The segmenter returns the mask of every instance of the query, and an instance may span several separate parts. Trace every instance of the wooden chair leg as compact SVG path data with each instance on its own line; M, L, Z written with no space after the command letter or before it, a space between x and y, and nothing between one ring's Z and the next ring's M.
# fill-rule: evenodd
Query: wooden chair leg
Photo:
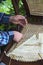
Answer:
M27 4L26 0L22 0L26 13L27 16L30 17L30 13L29 8Z
M12 0L13 7L15 11L16 16L18 13L19 15L19 4L18 6L19 0ZM17 30L20 31L21 26L19 25L17 25Z
M19 14L19 8L18 4L19 0L12 0L13 7L15 11L15 14Z

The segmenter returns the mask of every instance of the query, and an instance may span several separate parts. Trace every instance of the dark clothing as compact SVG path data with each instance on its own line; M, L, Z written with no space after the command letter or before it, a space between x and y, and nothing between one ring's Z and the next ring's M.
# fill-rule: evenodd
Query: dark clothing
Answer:
M8 44L8 42L12 40L14 36L13 31L7 31L3 32L5 31L0 31L0 46L2 46ZM6 24L4 23L9 24L9 18L10 16L3 13L0 13L0 24Z
M2 23L6 24L4 23L9 23L9 17L11 16L4 14L6 13L0 13L0 24L4 24Z

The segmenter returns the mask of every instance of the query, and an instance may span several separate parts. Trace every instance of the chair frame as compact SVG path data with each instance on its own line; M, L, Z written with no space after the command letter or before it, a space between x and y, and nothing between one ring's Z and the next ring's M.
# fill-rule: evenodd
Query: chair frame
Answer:
M15 9L15 14L19 14L19 8L18 4L19 0L11 0L13 5L14 11Z
M27 0L22 0L24 8L26 12L27 17L32 17L30 16L35 17L39 17L37 18L42 17L43 17L43 16L41 16L31 15L30 12L28 5L26 1ZM19 8L18 4L19 0L12 0L13 7L15 11L15 14L19 14Z
M19 0L12 0L13 7L15 11L15 14L19 14L19 8L18 4ZM30 13L26 0L22 0L26 13L27 16L30 16Z

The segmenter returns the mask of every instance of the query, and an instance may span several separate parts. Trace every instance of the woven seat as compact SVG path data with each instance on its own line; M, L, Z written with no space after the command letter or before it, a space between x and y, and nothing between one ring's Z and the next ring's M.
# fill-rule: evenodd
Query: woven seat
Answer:
M30 37L33 36L34 34L36 34L38 38L38 35L39 33L43 33L43 25L28 24L23 28L22 32L24 35L23 39L17 44L15 42L12 47L10 48L6 55L4 55L4 57L3 57L2 61L8 65L43 65L43 59L42 60L38 60L34 62L31 62L29 61L29 62L24 62L24 61L21 61L19 60L19 61L15 60L15 58L14 59L11 59L11 57L9 58L8 54L13 51L15 48L19 47L23 42L25 42L26 40L29 39ZM40 16L40 15L43 16L43 14L40 13L40 12L37 12L37 8L36 11L34 10L34 12L31 10L34 9L34 7L32 9L29 9L30 7L29 7L29 3L30 3L31 6L31 2L32 0L23 0L23 2L26 2L24 3L25 6L26 6L27 14L29 14L29 11L30 11L30 13L31 15L37 15L37 16ZM28 6L28 8L27 7L25 3L27 3ZM42 12L42 9L40 8L39 9L41 9L41 12ZM34 1L37 2L35 0L33 0ZM42 0L40 0L41 2ZM28 9L30 10L28 11ZM35 12L37 12L36 14ZM28 3L28 2L30 2ZM39 0L38 0L39 1ZM35 4L34 5L35 5ZM38 11L39 11L39 10Z
M43 33L43 25L35 25L29 24L25 26L22 32L24 35L23 39L15 46L15 43L8 52L7 55L9 58L9 53L10 53L14 50L16 49L14 48L18 48L22 43L23 45L23 41L24 42L28 39L35 34L37 35L37 38L39 33ZM15 60L14 56L13 55L13 60ZM29 60L28 64L30 62L31 63ZM23 60L22 61L24 64ZM16 61L17 61L17 60L16 59ZM19 61L20 61L20 60L19 59Z
M6 56L3 57L2 61L6 63L8 65L10 61L11 59L11 62L11 64L9 65L15 65L13 64L17 65L15 64L19 65L17 64L22 65L33 65L31 64L36 65L37 64L38 65L42 64L43 65L43 60L42 62L43 58L42 60L38 60L33 62L28 61L30 62L21 61L19 59L18 61L14 59L16 58L12 58L12 61L11 58L10 57L10 60L8 54L12 52L14 49L15 51L15 48L19 47L22 43L23 45L23 41L24 42L35 34L36 34L36 35L38 39L38 34L41 33L43 33L43 25L37 25L33 24L35 25L31 24L27 24L23 29L22 32L24 35L23 39L17 44L15 42L13 45L9 50L6 55ZM7 59L8 59L8 60L7 61Z
M22 43L35 34L42 33L43 33L43 25L36 25L32 24L28 24L23 28L22 32L24 35L23 39L18 43L20 44L17 44L16 48L17 47ZM9 52L10 52L16 47L14 47L15 43L13 46L14 48L11 48Z
M15 58L10 59L12 58L11 57L9 58L8 54L12 52L14 50L16 49L14 48L18 48L22 43L23 45L23 41L24 42L28 39L35 34L37 35L37 38L39 33L43 33L43 25L36 25L28 24L23 28L22 32L24 35L23 39L17 44L16 43L14 44L13 45L9 50L6 55L5 57L5 54L2 60L2 61L8 65L10 64L11 65L19 65L17 64L22 65L37 65L35 64L40 65L42 64L43 65L43 59L41 60L42 59L35 61L32 62L28 61L30 62L25 61L21 60L23 61L17 60L19 61L15 60Z

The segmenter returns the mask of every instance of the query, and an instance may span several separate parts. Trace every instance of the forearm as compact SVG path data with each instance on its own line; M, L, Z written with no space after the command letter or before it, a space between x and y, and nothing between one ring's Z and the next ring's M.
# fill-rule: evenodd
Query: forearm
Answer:
M6 24L10 23L10 17L12 16L8 15L4 14L6 13L0 13L0 24L3 24L8 23Z
M3 32L5 31L0 31L0 46L6 45L12 40L14 36L14 32L13 31Z

